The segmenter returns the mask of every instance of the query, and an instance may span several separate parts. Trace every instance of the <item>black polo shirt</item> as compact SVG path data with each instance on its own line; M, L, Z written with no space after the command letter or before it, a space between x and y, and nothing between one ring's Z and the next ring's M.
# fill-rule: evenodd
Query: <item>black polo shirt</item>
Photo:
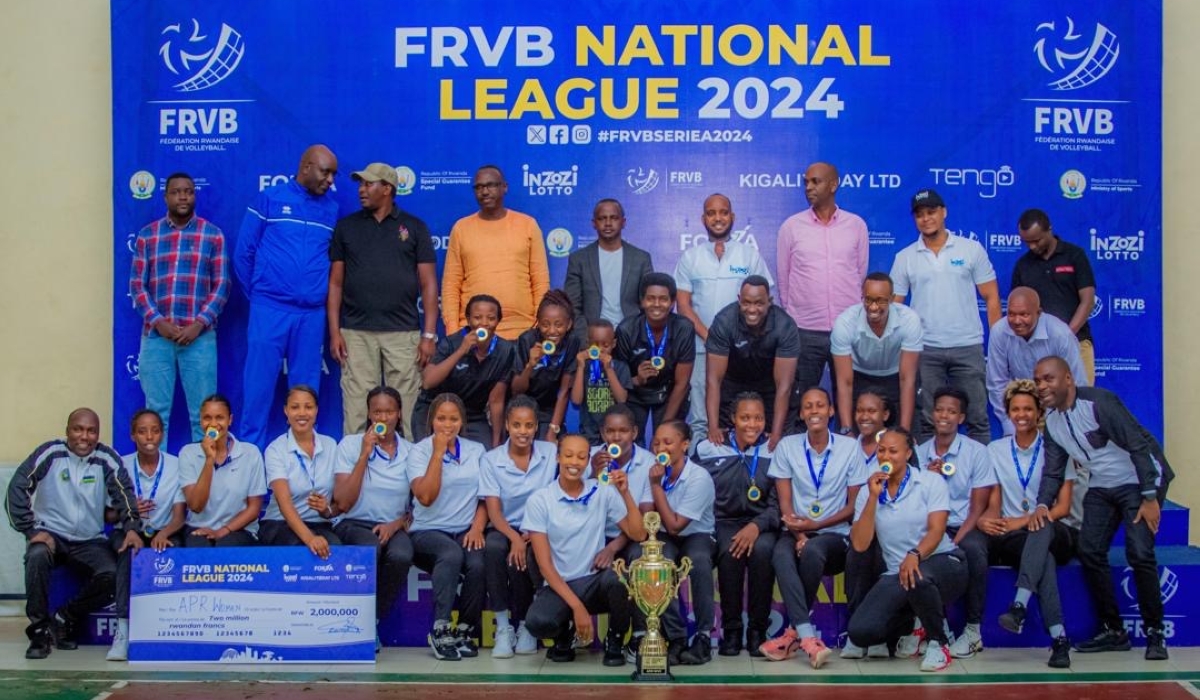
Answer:
M429 230L423 221L394 207L392 212L379 223L370 211L364 209L343 218L336 223L329 249L329 260L346 264L340 317L342 328L369 331L420 331L417 305L420 289L417 265L421 263L436 263L436 258Z
M1095 286L1095 279L1090 262L1084 250L1080 247L1056 237L1057 241L1055 251L1048 260L1028 251L1018 259L1012 272L1012 288L1023 286L1032 288L1039 294L1042 309L1066 323L1070 322L1080 302L1079 289ZM1090 324L1085 322L1076 335L1079 340L1091 340Z
M746 324L735 301L718 312L710 326L706 349L708 353L728 357L728 363L722 386L722 395L733 390L743 391L750 390L773 394L775 390L774 363L777 358L799 358L801 343L796 323L781 307L772 304L759 328L751 330Z
M499 382L510 383L516 355L515 347L513 343L497 336L491 336L497 342L493 348L488 340L491 352L483 361L479 360L474 351L459 359L449 376L437 387L422 390L417 401L417 406L428 406L437 395L443 393L455 393L461 398L466 408L468 421L486 420L490 391ZM461 344L463 333L456 333L438 341L431 363L438 363L450 357Z
M524 393L537 401L540 412L553 412L555 405L563 374L573 374L577 365L576 356L580 349L579 337L573 333L568 333L554 354L549 356L544 355L532 371L528 390ZM516 355L513 370L514 376L522 372L531 355L532 348L543 342L540 332L535 328L523 332L516 341Z
M644 405L656 405L665 402L674 384L675 369L678 364L694 364L695 354L695 331L692 322L673 312L668 317L665 326L667 337L662 356L665 364L657 376L647 380L646 385L633 387L630 392L630 399ZM644 312L625 319L618 325L616 335L617 344L616 359L626 363L632 376L636 376L640 363L650 360L654 353L647 335L647 322ZM656 345L663 342L662 336L658 336Z
M764 441L758 448L760 453L752 482L762 491L759 501L751 501L747 495L751 485L750 468L754 462L755 446L743 454L729 441L724 445L718 446L706 440L699 443L692 461L707 470L715 483L714 514L717 521L731 521L740 524L755 522L762 533L779 529L780 515L775 480L767 475L771 462L771 455Z

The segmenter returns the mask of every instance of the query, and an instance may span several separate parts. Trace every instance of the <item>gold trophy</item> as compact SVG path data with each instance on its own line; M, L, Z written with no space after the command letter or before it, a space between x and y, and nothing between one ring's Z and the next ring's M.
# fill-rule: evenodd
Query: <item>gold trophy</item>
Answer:
M628 590L631 598L646 617L646 632L639 645L637 669L631 676L633 681L669 682L674 680L669 668L666 641L661 635L659 617L677 594L682 580L688 576L692 565L690 558L684 556L678 565L663 556L663 543L655 538L661 527L661 517L656 511L643 514L643 523L649 537L642 544L643 554L627 567L623 558L613 561L613 569Z

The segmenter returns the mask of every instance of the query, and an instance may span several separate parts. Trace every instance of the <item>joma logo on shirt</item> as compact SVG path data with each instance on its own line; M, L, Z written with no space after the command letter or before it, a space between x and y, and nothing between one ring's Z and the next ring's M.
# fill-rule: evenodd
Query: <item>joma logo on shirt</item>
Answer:
M961 267L965 265L965 259L959 258L955 258L950 261L951 266Z
M736 274L748 275L750 271L749 266L735 266L731 265L729 268L729 272Z

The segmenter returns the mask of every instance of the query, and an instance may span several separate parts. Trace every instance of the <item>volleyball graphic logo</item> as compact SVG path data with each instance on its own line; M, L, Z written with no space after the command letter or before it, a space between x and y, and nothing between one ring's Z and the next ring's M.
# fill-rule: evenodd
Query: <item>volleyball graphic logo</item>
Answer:
M1170 569L1164 566L1161 570L1159 578L1160 591L1163 604L1167 604L1178 592L1179 586L1178 576ZM1133 569L1126 566L1121 584L1123 592L1129 600L1133 601L1137 600L1133 579ZM1131 607L1138 610L1139 605L1135 602Z
M222 22L219 34L214 42L209 34L203 34L198 20L192 19L191 36L186 36L181 24L170 24L160 32L165 39L159 50L159 54L167 70L181 79L171 87L181 92L194 92L214 86L232 74L239 64L244 54L244 41L240 33Z
M1117 37L1104 25L1097 23L1090 38L1077 32L1072 18L1067 17L1065 31L1058 36L1055 22L1047 22L1037 25L1036 34L1050 34L1041 36L1035 43L1034 50L1042 67L1053 75L1054 79L1047 84L1054 90L1072 90L1082 88L1095 83L1112 69L1118 59L1120 46ZM1056 45L1051 52L1049 44Z

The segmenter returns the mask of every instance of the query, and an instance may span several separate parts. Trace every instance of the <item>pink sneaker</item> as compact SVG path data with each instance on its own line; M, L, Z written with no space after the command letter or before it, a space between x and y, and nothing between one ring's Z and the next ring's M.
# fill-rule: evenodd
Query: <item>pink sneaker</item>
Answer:
M793 658L800 648L801 644L794 629L788 626L781 635L764 643L759 647L759 651L770 661L781 661Z
M800 648L808 655L812 668L817 669L822 667L832 652L823 642L819 637L807 637L800 641Z

